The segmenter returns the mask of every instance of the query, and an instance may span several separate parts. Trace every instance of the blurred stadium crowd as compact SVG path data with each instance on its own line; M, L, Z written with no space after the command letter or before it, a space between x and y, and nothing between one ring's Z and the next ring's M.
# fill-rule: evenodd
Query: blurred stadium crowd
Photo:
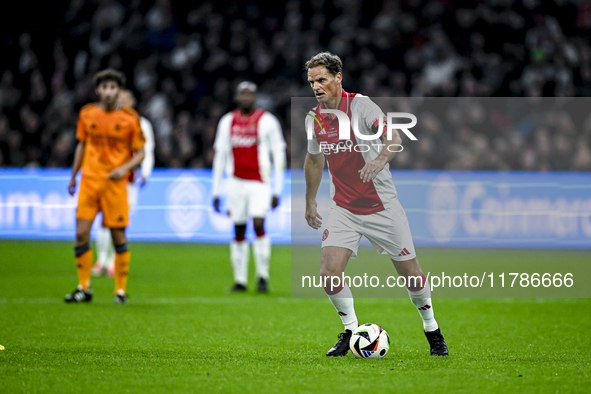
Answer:
M275 113L282 122L290 156L290 97L311 96L303 65L308 58L324 49L340 55L344 63L344 89L378 97L486 97L591 96L591 3L587 1L497 0L463 1L415 0L364 2L360 0L322 0L274 2L193 2L162 0L75 0L48 2L17 2L26 17L14 21L12 31L1 33L6 46L0 62L0 166L63 167L72 165L78 109L95 98L92 76L96 71L110 66L126 73L129 87L138 99L138 111L152 121L156 138L156 167L211 167L216 126L221 115L232 108L233 91L238 82L248 78L260 85L259 105ZM588 120L571 121L566 129L559 127L508 130L500 134L480 132L476 126L445 129L439 139L446 141L446 155L441 155L434 137L413 151L413 157L399 163L400 168L511 170L591 170L591 127ZM550 160L548 150L559 149L561 160ZM31 17L26 11L33 3L38 17ZM300 167L303 158L293 157L292 167ZM514 151L515 141L520 141L520 150Z

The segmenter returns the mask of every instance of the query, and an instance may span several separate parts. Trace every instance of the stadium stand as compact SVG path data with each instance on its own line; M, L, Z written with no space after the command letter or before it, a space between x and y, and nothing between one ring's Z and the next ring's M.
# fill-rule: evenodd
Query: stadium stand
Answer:
M122 70L128 77L128 86L139 99L138 110L153 122L156 139L156 167L198 168L211 167L216 123L232 105L232 93L239 80L250 79L260 85L261 105L277 114L284 128L290 158L290 97L311 96L302 64L312 55L325 49L340 55L345 65L345 89L377 97L537 97L546 96L591 97L591 3L572 0L546 2L537 0L425 1L417 0L366 2L360 0L292 1L260 4L253 2L188 2L165 0L75 0L35 3L36 12L47 16L43 21L19 19L12 30L0 33L6 45L0 64L0 167L67 167L72 163L77 112L82 105L95 99L91 77L97 71L108 66ZM436 119L424 127L430 129L413 152L413 161L397 161L397 168L480 170L591 171L591 121L587 119L560 119L560 127L510 129L500 135L486 134L469 127L442 128ZM301 168L302 157L292 159L293 168ZM548 160L549 147L560 153ZM445 140L445 154L436 146ZM30 2L25 1L17 7L26 8Z

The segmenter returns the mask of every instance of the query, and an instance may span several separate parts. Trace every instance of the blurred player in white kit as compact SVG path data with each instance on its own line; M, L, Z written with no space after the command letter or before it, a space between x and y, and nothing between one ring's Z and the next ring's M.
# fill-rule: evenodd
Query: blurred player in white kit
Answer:
M97 260L92 269L92 276L97 277L107 275L114 277L114 248L110 231L107 227L101 227L96 240ZM151 175L154 165L154 137L153 128L149 120L140 115L140 125L146 141L144 147L145 153L145 157L141 163L139 174L139 181L140 187L145 186L147 180ZM128 202L130 212L134 211L138 200L138 188L136 176L137 171L131 172L128 187ZM119 102L124 106L135 108L137 102L133 94L130 90L122 90L119 94Z
M286 163L285 151L286 145L279 122L274 115L255 106L257 86L253 82L244 81L237 86L235 98L237 109L224 115L219 122L214 146L215 154L213 165L213 204L216 212L220 212L219 192L221 179L226 169L232 174L229 181L228 200L227 204L229 217L233 221L235 229L235 237L230 243L230 257L233 269L234 281L233 292L243 292L247 290L249 255L249 244L245 237L247 222L252 217L256 237L253 243L253 252L258 280L257 290L264 293L268 292L269 268L269 261L271 253L271 241L265 233L265 216L268 209L277 207L283 186L283 180ZM270 185L271 166L273 166L275 180L273 194Z

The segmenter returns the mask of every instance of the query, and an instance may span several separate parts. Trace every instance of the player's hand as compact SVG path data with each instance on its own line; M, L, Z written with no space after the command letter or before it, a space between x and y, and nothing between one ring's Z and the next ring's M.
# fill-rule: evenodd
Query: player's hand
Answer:
M74 196L76 189L77 182L76 181L75 177L72 177L69 183L68 187L68 191L71 196Z
M108 179L113 180L119 180L123 178L126 174L128 170L124 167L119 167L115 169L108 175Z
M273 209L277 208L277 207L279 204L279 197L276 195L275 194L272 198L271 207Z
M140 182L139 180L140 187L144 187L146 185L146 181L147 181L146 177L142 176L140 176Z
M381 161L379 158L367 163L365 165L362 169L358 171L360 174L360 179L362 179L363 183L369 182L374 180L379 172L383 169L386 163L384 163L382 159Z
M322 217L318 214L317 209L317 204L315 201L312 203L308 203L306 204L306 208L305 217L309 226L317 230L321 227L322 223Z
M215 196L213 202L214 210L218 213L220 213L220 202L219 197Z

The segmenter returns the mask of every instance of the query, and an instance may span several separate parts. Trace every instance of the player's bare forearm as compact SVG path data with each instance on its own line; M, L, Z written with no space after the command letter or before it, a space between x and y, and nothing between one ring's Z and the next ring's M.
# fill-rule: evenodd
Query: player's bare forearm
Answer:
M384 146L379 156L378 157L382 156L384 161L384 165L391 161L398 151L402 141L398 131L394 129L392 132L392 137L389 141L386 134L384 137Z
M79 141L76 147L73 165L72 170L72 177L74 178L77 174L81 167L84 154L85 150L85 142L81 141Z
M324 158L323 154L313 155L308 153L305 160L304 166L306 185L306 203L314 201L322 178L322 174L324 165Z
M129 171L137 167L145 157L145 152L143 146L137 150L131 159L126 163L119 167L115 169L109 174L108 179L114 180L118 180L124 177L127 173Z
M141 147L141 148L137 150L133 156L125 165L126 167L127 165L127 170L130 170L135 168L139 166L145 157L145 151L143 147Z
M308 153L304 165L306 184L306 208L305 217L310 227L317 229L322 225L322 217L317 212L316 195L322 179L322 175L324 164L324 154L312 155Z
M82 161L84 156L85 148L85 142L79 141L76 147L72 169L71 179L68 186L68 190L69 194L73 196L75 194L76 184L76 176L82 165Z
M384 141L384 145L381 152L375 160L382 168L389 162L391 161L397 152L401 141L400 136L396 132L396 140L393 134L393 140L389 140L385 139Z
M397 130L393 130L391 138L389 140L385 134L383 144L381 152L373 161L366 163L364 167L359 171L360 177L364 182L368 182L374 179L377 175L385 166L388 162L392 160L395 155L399 150L399 147L401 143L401 139Z

